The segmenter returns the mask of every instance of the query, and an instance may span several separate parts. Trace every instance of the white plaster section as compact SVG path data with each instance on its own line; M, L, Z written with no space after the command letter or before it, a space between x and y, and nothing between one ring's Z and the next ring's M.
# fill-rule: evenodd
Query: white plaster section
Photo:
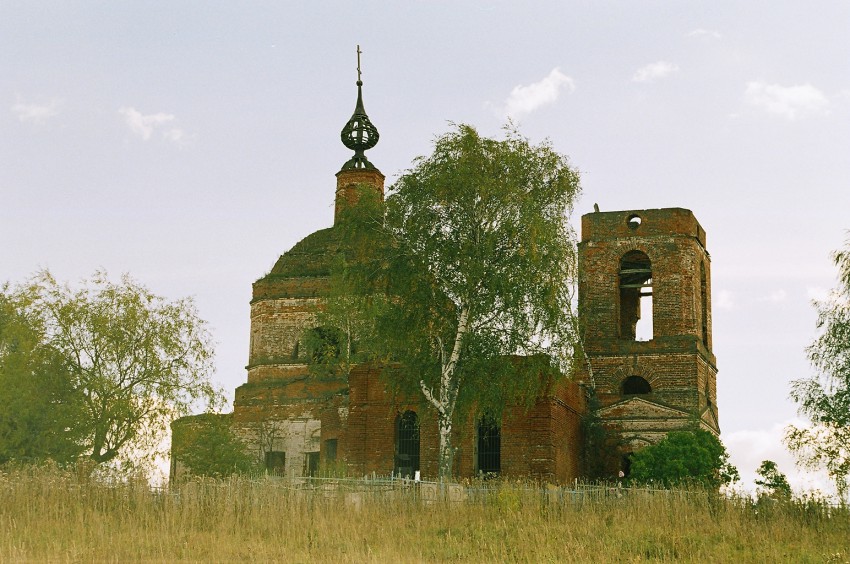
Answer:
M285 464L284 471L286 476L294 477L304 475L305 469L306 453L320 452L321 421L310 417L306 412L300 417L283 420L268 420L244 427L239 434L248 445L249 450L256 453L262 463L265 459L265 453L273 451L281 451L285 453Z

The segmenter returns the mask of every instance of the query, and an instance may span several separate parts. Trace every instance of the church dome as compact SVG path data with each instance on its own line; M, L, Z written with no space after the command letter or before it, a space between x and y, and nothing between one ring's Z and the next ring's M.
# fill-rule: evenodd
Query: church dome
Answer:
M253 300L283 298L303 298L318 297L327 294L333 259L339 249L339 234L333 227L317 231L303 239L280 257L270 272L253 284Z
M270 276L291 277L325 277L330 275L333 258L339 248L339 238L337 232L331 227L314 232L300 241L280 257L270 272Z

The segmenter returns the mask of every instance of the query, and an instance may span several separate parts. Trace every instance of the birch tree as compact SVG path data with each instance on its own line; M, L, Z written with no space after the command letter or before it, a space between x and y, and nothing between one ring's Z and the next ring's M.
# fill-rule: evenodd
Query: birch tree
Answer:
M375 362L393 363L386 380L389 386L408 395L418 394L436 415L439 431L439 476L450 477L453 465L452 429L459 415L474 405L478 410L496 412L508 402L536 398L554 373L566 373L577 337L570 308L576 270L576 238L568 220L580 190L578 174L547 141L534 146L513 128L506 128L503 140L485 138L469 125L460 125L435 140L433 154L417 158L392 186L381 212L369 211L367 199L361 199L352 216L359 219L341 222L348 248L345 269L350 281L344 292L360 296L359 308L372 323L358 342L358 354Z
M817 372L810 377L793 381L790 397L799 404L798 412L812 421L810 426L789 426L786 430L785 442L801 466L812 469L824 468L835 484L839 495L845 501L850 493L850 239L844 249L833 254L833 259L839 270L839 286L831 292L828 298L814 303L818 313L817 325L819 334L807 350L810 361Z

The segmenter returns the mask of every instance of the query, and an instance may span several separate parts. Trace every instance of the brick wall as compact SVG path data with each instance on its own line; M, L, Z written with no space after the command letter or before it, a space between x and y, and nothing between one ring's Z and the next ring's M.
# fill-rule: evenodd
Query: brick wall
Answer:
M570 482L580 476L580 454L582 445L581 418L585 410L584 394L577 382L561 382L552 392L541 398L529 408L513 407L505 411L502 422L502 474L507 477L530 477L548 482L563 483Z
M317 298L278 298L255 301L251 305L251 331L249 353L249 381L252 381L252 367L269 361L286 362L295 362L306 353L302 350L296 351L296 344L303 340L304 333L315 325L315 313L319 302Z
M580 476L581 416L585 409L584 394L575 382L565 381L530 407L510 407L505 410L501 424L501 460L502 474L511 477L530 477L551 482L568 482ZM434 479L438 474L438 457L439 437L436 417L432 409L424 405L419 397L411 398L392 397L386 390L379 373L372 368L363 366L355 369L349 379L350 409L346 427L346 454L349 471L354 475L374 473L386 475L394 468L396 438L396 417L408 409L417 412L420 423L420 468L423 477ZM473 416L456 422L453 431L453 445L455 449L455 474L460 477L474 477L477 473L477 420Z

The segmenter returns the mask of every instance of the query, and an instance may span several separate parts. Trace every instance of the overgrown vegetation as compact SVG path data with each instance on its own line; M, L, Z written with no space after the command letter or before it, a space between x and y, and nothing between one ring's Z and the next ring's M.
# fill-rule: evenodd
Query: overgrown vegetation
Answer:
M760 504L746 499L726 499L700 490L647 492L614 489L597 491L597 496L575 496L564 490L529 488L527 484L501 483L487 495L458 502L439 501L428 505L411 486L387 489L369 496L327 486L306 492L297 482L278 479L190 480L165 491L152 491L143 481L108 485L89 481L55 468L32 466L0 470L0 525L0 561L164 561L407 562L625 562L648 561L738 562L846 562L850 557L850 516L846 508L831 508L816 499Z
M186 465L193 475L220 478L236 474L260 473L259 458L253 453L249 453L246 444L238 438L232 429L232 414L207 414L179 419L172 423L172 452L179 462Z
M594 387L584 388L586 396L586 410L581 419L581 462L582 474L589 480L601 480L610 479L615 476L607 474L614 465L613 461L609 460L610 453L617 453L619 445L615 444L613 435L608 432L599 413L601 405Z

